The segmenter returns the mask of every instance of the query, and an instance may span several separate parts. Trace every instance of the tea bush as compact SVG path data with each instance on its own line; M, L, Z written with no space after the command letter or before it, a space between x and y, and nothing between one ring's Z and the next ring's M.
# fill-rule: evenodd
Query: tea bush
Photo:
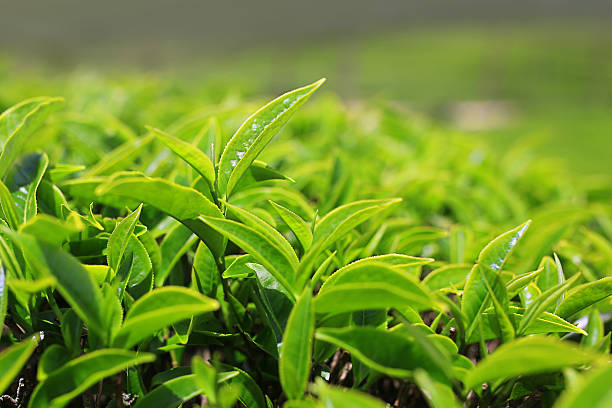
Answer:
M612 186L607 179L597 183L569 184L562 170L534 156L522 144L509 151L491 151L462 134L431 123L391 103L363 103L346 106L331 95L317 97L302 108L324 80L287 93L260 108L231 96L219 99L215 89L179 89L144 79L110 89L73 78L64 83L69 98L37 97L13 105L0 116L0 207L0 318L1 322L0 385L3 406L55 407L74 406L97 407L343 407L421 406L533 406L578 407L611 405L610 327L612 283Z

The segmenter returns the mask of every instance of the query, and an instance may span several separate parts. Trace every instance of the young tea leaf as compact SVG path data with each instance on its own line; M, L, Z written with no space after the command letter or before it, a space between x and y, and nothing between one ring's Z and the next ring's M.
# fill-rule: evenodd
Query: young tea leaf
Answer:
M190 318L195 315L216 310L219 306L218 301L206 297L190 289L179 287L167 286L148 293L134 303L127 313L123 324L116 334L113 343L117 347L129 348L158 331L176 322Z
M284 335L280 352L279 365L279 374L281 383L284 391L289 399L298 399L302 397L306 389L310 372L312 353L314 326L314 312L312 302L312 297L311 288L307 286L300 297L296 300L288 320Z
M485 359L478 363L474 369L469 372L464 382L466 390L473 389L483 383L503 379L509 379L520 375L524 376L532 374L551 372L560 370L564 368L590 363L602 357L582 349L568 342L564 342L550 337L539 337L535 336L519 339L501 346Z
M295 90L282 95L258 110L243 123L227 144L220 159L218 173L218 191L221 198L229 197L238 182L251 164L291 116L323 83L326 79L322 79L312 84Z
M83 392L92 385L106 377L128 368L129 366L155 361L155 355L147 353L138 353L126 350L108 349L94 351L74 359L48 375L46 379L39 383L33 392L30 400L29 407L34 408L60 408L65 406L74 398Z

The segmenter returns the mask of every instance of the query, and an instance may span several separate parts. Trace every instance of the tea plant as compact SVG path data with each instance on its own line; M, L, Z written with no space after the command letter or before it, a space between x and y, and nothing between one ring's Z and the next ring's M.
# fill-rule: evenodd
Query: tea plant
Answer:
M0 163L0 320L3 324L0 358L0 389L3 406L56 407L192 407L336 407L429 406L433 407L551 405L562 408L611 405L610 322L612 283L611 185L569 185L544 163L517 150L491 155L460 134L424 122L390 105L346 108L330 97L296 116L285 128L283 137L267 147L275 135L325 81L321 80L278 97L243 120L251 106L228 102L185 116L188 96L182 105L171 97L128 99L115 117L96 102L65 107L63 98L29 98L0 115ZM94 102L105 98L94 91L82 90ZM167 104L167 113L159 113L152 104Z

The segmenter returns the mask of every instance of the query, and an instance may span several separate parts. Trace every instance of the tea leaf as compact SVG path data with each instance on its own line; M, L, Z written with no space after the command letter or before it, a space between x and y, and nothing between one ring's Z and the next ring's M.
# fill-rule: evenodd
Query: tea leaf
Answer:
M459 408L460 406L451 388L447 385L441 382L435 380L430 377L425 370L417 369L414 374L415 382L421 389L425 398L430 406L433 408Z
M145 177L128 177L118 179L96 189L96 193L100 195L115 195L132 199L148 204L168 214L188 227L205 242L218 259L223 255L225 244L223 237L211 229L197 217L201 215L217 217L222 217L220 210L206 197L194 189L182 186L160 179Z
M75 359L49 374L46 379L40 382L33 392L30 400L29 407L34 408L42 407L59 408L66 406L72 399L100 380L127 368L133 365L154 361L155 355L147 353L138 353L126 350L104 349L91 352Z
M235 187L251 164L291 116L323 83L326 79L322 79L312 84L295 90L282 95L258 110L244 122L232 137L225 147L220 159L218 173L218 191L221 198L229 197Z
M305 252L309 249L313 239L311 230L306 223L301 217L290 210L273 201L269 200L270 205L271 204L278 214L295 235Z
M295 270L294 263L284 250L267 237L258 231L246 225L233 221L220 218L208 217L200 217L200 219L212 228L227 237L248 252L253 258L266 267L266 268L290 293L294 294L292 284L295 274Z
M311 289L307 286L300 297L296 300L288 320L284 335L280 352L279 365L279 370L280 380L284 391L289 399L296 399L301 398L306 390L310 371L312 353L314 326L314 314Z
M570 318L577 313L594 304L612 295L612 277L607 277L602 279L577 286L567 293L566 297L559 305L556 312L557 315L564 318Z
M141 398L139 398L134 406L136 408L172 408L180 406L183 403L202 393L202 388L196 380L196 374L191 374L178 377L170 380L162 384L145 395Z
M190 318L195 315L216 310L219 306L217 301L206 297L192 290L185 288L168 286L151 291L135 302L126 314L123 325L116 334L113 343L116 347L129 348L150 335L176 322Z
M119 271L119 266L123 257L130 238L133 232L141 212L142 204L139 207L123 219L115 228L108 241L107 248L107 258L108 266L115 271Z
M38 345L40 339L36 336L32 336L19 343L9 347L0 352L0 394L4 392L18 374Z
M593 362L601 357L569 343L548 337L526 337L502 345L485 359L478 363L474 369L469 372L464 382L466 389L472 389L485 382L512 378L520 375L524 376L533 374L557 371L565 368Z
M597 369L593 369L578 378L577 383L573 386L568 387L558 400L555 403L554 408L576 408L585 407L602 408L612 406L612 391L610 387L610 380L612 377L612 365L608 365Z
M432 362L429 356L415 340L401 333L382 330L365 326L360 326L340 328L321 328L316 330L315 335L317 339L333 344L348 351L362 362L380 372L396 377L404 378L409 377L416 368L423 368L431 372L435 369L436 363ZM400 354L403 358L397 358Z
M33 133L46 121L50 114L61 108L64 104L64 98L59 98L40 97L30 99L22 102L8 109L0 115L0 140L4 143L0 157L0 179L3 180L15 160L19 155Z
M146 126L147 130L153 133L153 135L176 154L184 160L200 174L212 188L215 183L215 171L214 166L210 159L207 155L191 144L169 134L163 131L150 126Z

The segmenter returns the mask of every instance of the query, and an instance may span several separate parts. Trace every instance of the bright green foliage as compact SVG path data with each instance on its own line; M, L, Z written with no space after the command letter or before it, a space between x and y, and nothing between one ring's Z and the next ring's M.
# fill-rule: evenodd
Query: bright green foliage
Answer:
M297 299L289 317L285 331L280 352L279 365L279 376L284 391L289 399L297 399L301 397L306 390L310 371L315 318L312 303L312 297L311 288L307 286L301 296Z
M44 407L50 407L59 408L67 405L70 400L98 381L117 372L123 370L132 365L154 361L154 356L146 353L137 353L125 350L105 349L92 352L71 361L52 372L37 386L32 395L29 406L33 408Z
M457 406L520 406L521 401L562 407L605 406L609 403L612 275L612 185L609 180L573 184L539 158L515 150L488 152L467 136L421 120L388 103L344 105L335 98L317 94L317 101L301 107L321 87L323 80L286 93L261 108L218 90L194 90L145 80L125 85L120 99L102 83L81 83L61 113L62 98L33 98L16 105L0 117L0 269L0 390L23 407L85 406L190 407L205 403L212 408L324 407Z

